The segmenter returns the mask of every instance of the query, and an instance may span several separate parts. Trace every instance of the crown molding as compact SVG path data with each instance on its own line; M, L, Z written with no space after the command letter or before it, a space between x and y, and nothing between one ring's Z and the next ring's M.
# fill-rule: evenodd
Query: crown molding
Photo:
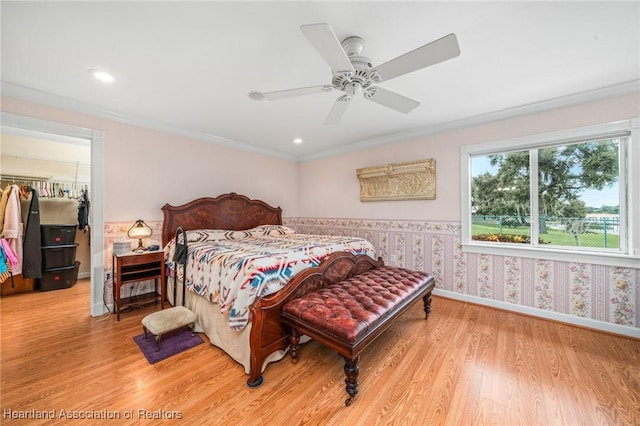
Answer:
M343 147L327 150L311 155L293 156L255 146L245 142L237 141L204 132L179 127L154 120L133 116L93 105L87 104L5 81L1 81L1 88L4 95L107 119L206 142L257 153L300 163L368 149L374 147L418 139L440 133L479 125L524 115L615 97L640 93L640 79L626 82L562 97L560 97L439 124L414 131L360 141Z
M352 152L360 151L374 147L414 140L441 133L521 116L610 98L640 93L640 79L562 97L555 98L543 101L514 107L498 111L434 125L414 131L361 141L348 146L324 151L314 155L299 157L298 161L302 162L320 159Z
M162 122L126 114L101 107L77 101L2 80L1 85L2 94L8 96L46 105L102 118L175 135L210 143L281 158L292 161L297 161L296 157L265 149L243 142L233 140L208 133L179 127Z

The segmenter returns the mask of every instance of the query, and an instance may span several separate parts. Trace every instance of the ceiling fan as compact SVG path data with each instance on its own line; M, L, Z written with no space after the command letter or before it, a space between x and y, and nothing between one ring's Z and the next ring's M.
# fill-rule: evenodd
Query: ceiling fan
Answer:
M450 34L373 68L369 58L360 55L364 49L364 39L355 36L349 37L340 43L330 26L326 22L300 26L301 30L332 70L332 81L330 85L323 85L268 92L252 92L248 95L255 100L276 100L298 96L339 90L345 92L336 101L324 122L325 125L338 123L355 95L362 93L364 98L403 113L408 113L421 104L417 101L374 85L397 77L459 56L460 51L455 34Z

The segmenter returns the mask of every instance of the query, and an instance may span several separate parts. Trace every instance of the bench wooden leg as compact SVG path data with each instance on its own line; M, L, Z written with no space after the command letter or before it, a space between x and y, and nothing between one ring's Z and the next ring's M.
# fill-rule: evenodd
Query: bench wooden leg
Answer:
M423 298L424 307L425 315L425 319L428 319L428 317L431 311L431 292L428 292Z
M300 333L296 331L298 330L293 329L292 328L289 336L290 348L290 354L292 361L293 364L296 364L298 359L298 352L300 337Z
M345 373L346 392L350 395L345 401L345 405L350 406L354 398L358 392L358 387L359 365L358 367L359 356L351 360L349 357L344 357L345 361L344 371Z

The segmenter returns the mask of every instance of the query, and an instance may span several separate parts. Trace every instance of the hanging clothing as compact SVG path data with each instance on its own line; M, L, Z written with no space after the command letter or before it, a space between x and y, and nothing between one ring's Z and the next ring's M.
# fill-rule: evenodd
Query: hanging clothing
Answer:
M23 237L24 225L22 221L22 216L20 203L19 188L15 183L11 188L5 212L3 232L3 236L7 241L10 247L17 257L18 261L17 265L13 270L13 274L17 275L22 273L23 243Z
M24 278L42 278L42 260L40 214L39 201L37 191L32 188L28 188L31 195L31 200L27 217L25 228L23 247L23 256L22 273Z
M18 260L15 254L11 249L9 245L3 237L0 241L0 283L2 283L7 279L12 276L12 269L18 264Z
M0 249L2 249L5 256L8 262L7 264L12 271L18 264L18 260L17 256L13 251L8 243L6 239L2 238L0 240Z
M82 230L86 232L86 229L89 223L89 211L90 203L88 197L88 191L83 189L82 193L82 197L78 209L78 229Z
M8 201L9 196L11 192L11 186L7 186L7 187L4 191L3 189L2 195L0 199L0 235L2 235L2 233L4 226L4 221L5 211Z
M5 255L4 251L1 246L0 249L0 283L3 283L8 278L11 276L11 272L9 271L8 264L8 260L6 256Z

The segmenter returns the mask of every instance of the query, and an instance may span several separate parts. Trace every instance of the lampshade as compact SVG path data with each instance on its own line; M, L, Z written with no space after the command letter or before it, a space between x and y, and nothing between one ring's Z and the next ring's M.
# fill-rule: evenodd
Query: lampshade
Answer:
M133 251L137 252L141 252L145 250L142 243L142 239L151 237L152 233L152 229L140 219L136 221L132 227L128 230L127 234L129 238L134 239L138 239L139 243L138 247Z

